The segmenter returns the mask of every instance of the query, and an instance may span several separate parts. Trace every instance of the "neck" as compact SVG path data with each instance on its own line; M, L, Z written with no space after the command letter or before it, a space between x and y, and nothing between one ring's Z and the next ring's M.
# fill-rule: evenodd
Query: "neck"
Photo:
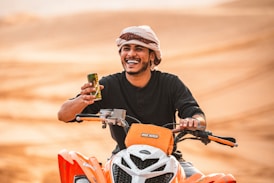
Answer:
M126 73L126 77L127 79L133 86L141 88L145 87L149 81L151 77L151 72L150 70L147 72L143 72L139 74L133 75L129 75L131 74Z

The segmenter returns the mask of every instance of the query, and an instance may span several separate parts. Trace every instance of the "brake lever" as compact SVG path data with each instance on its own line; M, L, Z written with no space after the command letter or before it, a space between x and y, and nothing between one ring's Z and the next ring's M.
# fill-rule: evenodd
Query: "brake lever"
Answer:
M101 109L100 112L100 117L101 117L105 120L102 122L107 123L109 123L115 125L121 126L124 127L128 126L128 125L125 120L126 116L126 110L122 109L112 109L114 110L106 109ZM105 125L103 123L103 129Z

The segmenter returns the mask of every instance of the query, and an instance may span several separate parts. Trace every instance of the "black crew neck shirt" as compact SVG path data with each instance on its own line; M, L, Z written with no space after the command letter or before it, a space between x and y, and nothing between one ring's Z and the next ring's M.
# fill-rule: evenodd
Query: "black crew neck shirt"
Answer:
M102 100L96 102L86 107L83 111L83 113L97 113L101 109L125 109L128 115L138 119L143 123L148 123L162 126L168 123L175 123L176 117L176 111L178 111L178 116L181 118L191 117L195 114L204 114L188 88L176 75L171 74L158 71L151 71L151 77L147 85L143 88L139 88L132 85L126 78L125 72L124 72L114 74L104 77L99 81L101 85L104 85L104 89L101 91L102 95ZM119 129L120 128L112 128L112 136L118 143L123 143L125 137ZM129 119L126 120L131 124L133 121ZM173 125L166 126L172 129Z

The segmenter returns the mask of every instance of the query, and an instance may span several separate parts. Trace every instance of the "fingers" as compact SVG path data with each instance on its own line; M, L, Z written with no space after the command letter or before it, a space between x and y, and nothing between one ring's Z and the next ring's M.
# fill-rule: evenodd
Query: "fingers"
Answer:
M88 105L95 103L94 102L95 96L89 95L80 95L80 97L82 101L83 102Z
M94 91L94 87L92 87L92 83L86 83L81 87L81 91L80 94L83 95L90 95L91 92Z
M79 96L81 100L81 101L88 105L94 103L95 96L91 95L91 92L95 91L95 89L92 85L92 83L85 83L81 88L80 96Z
M186 118L184 119L180 119L180 129L186 129L184 128L191 129L196 129L198 126L199 122L200 121L194 118Z
M93 87L92 83L86 83L81 87L81 91L80 94L83 95L90 95L90 93L95 92L96 92L96 88L94 87ZM104 88L104 86L102 85L100 85L100 90L103 90Z
M80 96L79 96L84 103L90 105L88 104L93 104L94 102L94 98L95 100L96 96L90 94L93 92L96 92L96 88L94 87L92 83L85 83L81 88ZM104 86L102 85L100 85L100 90L103 90L104 88Z

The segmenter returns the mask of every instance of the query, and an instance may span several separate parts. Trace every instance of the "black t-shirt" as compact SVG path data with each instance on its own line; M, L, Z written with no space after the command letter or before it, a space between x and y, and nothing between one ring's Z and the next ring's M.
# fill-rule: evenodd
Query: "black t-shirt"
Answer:
M126 78L125 72L118 73L104 77L99 81L101 85L105 85L102 91L102 101L97 101L93 104L88 106L84 109L83 113L97 113L101 109L126 109L127 114L138 119L143 123L149 123L162 126L168 123L174 123L176 118L176 111L178 111L178 117L183 118L190 117L198 113L203 114L203 113L190 91L178 77L174 75L157 71L151 71L152 74L150 80L146 86L142 88L139 88L132 85ZM111 133L113 138L115 139L117 143L123 146L123 143L125 136L120 128L112 127ZM168 128L174 128L171 124ZM131 123L130 119L126 120Z

